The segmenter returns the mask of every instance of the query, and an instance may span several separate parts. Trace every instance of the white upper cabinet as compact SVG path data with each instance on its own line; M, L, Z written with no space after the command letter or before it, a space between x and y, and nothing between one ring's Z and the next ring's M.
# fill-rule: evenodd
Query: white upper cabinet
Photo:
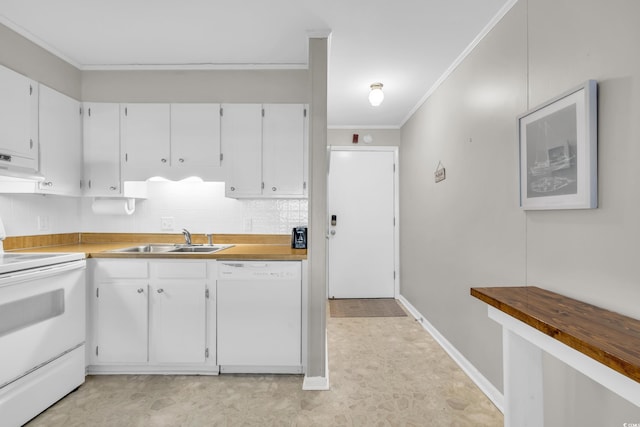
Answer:
M34 173L39 169L38 160L38 84L24 76L0 65L0 167L10 166L26 173Z
M264 194L276 196L302 196L306 188L304 173L304 145L306 128L305 123L306 112L304 105L296 104L265 104L263 122L263 170Z
M223 108L222 125L223 165L226 169L226 195L233 198L270 197L304 197L306 193L305 175L306 131L306 110L303 104L225 104Z
M260 195L262 191L262 104L228 104L223 106L221 130L224 160L227 173L225 184L225 192L228 197L249 197Z
M41 174L45 177L44 181L38 183L38 192L42 193L75 196L81 196L82 164L82 133L81 106L80 102L50 88L40 85L39 92L39 118Z
M83 128L84 163L84 194L88 196L116 196L122 194L120 167L120 109L118 103L84 103Z
M191 176L198 176L206 180L215 180L221 174L218 170L220 165L220 104L121 104L121 138L123 174L124 180L145 180L154 176L160 176L170 179L181 179Z
M39 85L38 119L39 137L39 172L45 179L41 181L8 181L0 183L0 192L13 193L28 193L51 194L67 196L82 196L82 115L80 102L46 86Z
M144 180L156 175L163 175L164 169L170 167L170 104L121 104L121 140L123 167L123 180Z
M196 175L204 179L208 178L214 169L220 166L220 104L171 104L171 136L170 140L171 148L171 166L174 171L171 175L180 178Z

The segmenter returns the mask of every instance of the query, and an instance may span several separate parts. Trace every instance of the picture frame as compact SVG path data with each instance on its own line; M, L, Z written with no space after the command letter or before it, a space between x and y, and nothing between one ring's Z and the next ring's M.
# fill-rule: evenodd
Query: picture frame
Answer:
M518 134L519 138L520 205L523 210L588 209L597 208L597 81L589 80L581 85L558 96L536 107L517 117Z

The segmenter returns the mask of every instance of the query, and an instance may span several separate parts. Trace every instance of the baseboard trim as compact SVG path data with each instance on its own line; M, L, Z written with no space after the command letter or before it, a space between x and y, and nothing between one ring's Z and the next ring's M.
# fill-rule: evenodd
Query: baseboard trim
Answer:
M311 377L305 376L303 382L302 389L306 391L325 391L330 389L329 385L329 381L328 377Z
M447 353L480 389L503 414L504 412L504 396L490 381L479 372L475 366L460 353L420 312L405 298L399 294L398 299L406 308L410 313Z

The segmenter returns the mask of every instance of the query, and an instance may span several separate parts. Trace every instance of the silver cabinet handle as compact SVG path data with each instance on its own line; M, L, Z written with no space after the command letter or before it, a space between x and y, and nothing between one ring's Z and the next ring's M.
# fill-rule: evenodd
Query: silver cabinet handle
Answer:
M235 191L235 187L231 186L230 189L231 191Z
M184 159L182 158L180 158L179 161L180 163L184 163Z
M277 189L274 185L274 187L272 187L272 191L275 191L273 192L277 191Z
M118 188L115 186L111 186L108 188L112 191L114 191Z
M161 160L162 163L166 163L167 161L167 159L163 158Z
M161 288L157 290L157 293L162 293L165 291Z
M142 293L144 292L143 288L138 288L137 291L137 293Z

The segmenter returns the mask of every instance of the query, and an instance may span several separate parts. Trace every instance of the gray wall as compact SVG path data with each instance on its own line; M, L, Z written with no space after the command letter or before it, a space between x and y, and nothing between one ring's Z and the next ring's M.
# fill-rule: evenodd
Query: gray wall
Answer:
M153 70L149 71L135 70L133 71L83 71L82 76L82 100L98 102L218 102L241 103L309 103L308 70L195 70L173 71Z
M470 286L536 285L640 319L640 265L637 260L640 231L640 199L634 185L640 180L639 145L640 87L633 81L640 78L640 58L636 54L640 31L635 22L640 14L640 2L619 0L520 0L403 127L401 156L401 293L498 388L502 389L501 333L498 325L487 319L486 305L469 296ZM518 187L516 115L591 78L599 80L599 209L589 210L522 212L518 206ZM640 408L634 406L549 356L545 357L545 426L614 426L640 420ZM432 173L440 160L446 168L447 179L435 185Z
M0 23L0 64L32 79L40 82L77 100L81 100L81 75L79 70L71 65L19 35Z
M357 146L362 148L369 146L399 146L401 139L401 133L400 129L369 129L355 128L353 129L329 129L327 133L328 145L335 146ZM353 134L359 134L359 142L356 144L351 143ZM365 143L363 139L365 135L369 135L373 138L371 143Z

